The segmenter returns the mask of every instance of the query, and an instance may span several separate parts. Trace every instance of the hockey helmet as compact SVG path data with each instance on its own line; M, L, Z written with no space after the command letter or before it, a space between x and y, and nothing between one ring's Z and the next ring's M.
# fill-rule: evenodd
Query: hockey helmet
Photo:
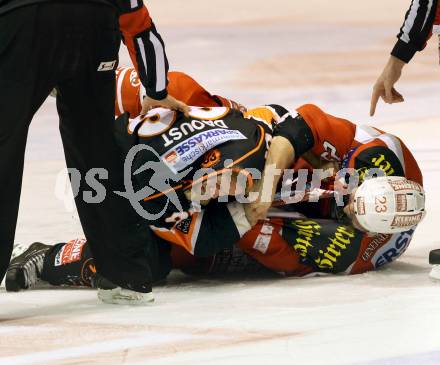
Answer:
M381 177L368 179L363 182L355 192L353 210L358 222L367 232L389 234L407 231L419 224L425 216L425 193L423 187L419 184L404 177L390 176L392 177Z

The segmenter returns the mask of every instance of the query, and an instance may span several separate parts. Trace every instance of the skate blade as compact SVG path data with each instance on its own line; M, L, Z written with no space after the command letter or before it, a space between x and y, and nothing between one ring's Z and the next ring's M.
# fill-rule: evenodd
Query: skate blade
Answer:
M431 279L436 281L440 281L440 265L434 265L429 275Z
M151 306L154 302L154 298L153 293L141 293L118 287L117 288L108 290L102 289L98 289L98 297L103 303L110 304L126 305L137 306Z

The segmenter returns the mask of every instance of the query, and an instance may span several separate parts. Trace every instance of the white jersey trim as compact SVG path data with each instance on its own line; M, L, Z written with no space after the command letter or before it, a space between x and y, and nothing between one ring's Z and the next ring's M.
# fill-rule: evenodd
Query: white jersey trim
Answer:
M164 49L162 44L159 39L155 35L152 31L150 34L150 39L153 45L155 50L156 68L156 91L158 92L163 91L166 87L166 79L165 62Z
M402 28L402 33L401 40L405 42L405 43L409 43L410 39L409 34L412 29L414 25L415 20L417 16L418 11L420 7L420 3L419 0L413 0L410 11L406 20Z
M140 38L136 38L141 55L141 56L145 71L145 74L148 74L148 69L146 60L145 47L143 40Z
M401 143L398 138L390 134L380 132L374 128L369 126L362 125L357 127L354 139L360 143L365 144L375 139L379 139L383 141L389 149L395 153L399 160L405 173L405 162Z

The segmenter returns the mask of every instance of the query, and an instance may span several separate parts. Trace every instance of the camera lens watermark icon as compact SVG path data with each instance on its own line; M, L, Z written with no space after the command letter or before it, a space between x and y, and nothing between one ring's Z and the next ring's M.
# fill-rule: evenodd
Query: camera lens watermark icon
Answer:
M127 154L124 163L124 182L125 192L119 192L115 191L115 193L127 199L138 214L145 219L151 221L161 219L171 203L178 211L182 212L183 210L181 202L174 188L189 172L193 168L189 168L179 173L175 173L164 163L159 155L154 148L144 144L139 144L132 147ZM162 209L158 212L152 212L148 210L149 204L142 204L141 202L147 200L155 195L164 196L163 205ZM136 158L139 153L144 153L149 159L134 171L133 168L137 163ZM140 186L146 185L135 192L135 187ZM133 178L134 176L135 182L133 183ZM142 180L145 176L145 181Z

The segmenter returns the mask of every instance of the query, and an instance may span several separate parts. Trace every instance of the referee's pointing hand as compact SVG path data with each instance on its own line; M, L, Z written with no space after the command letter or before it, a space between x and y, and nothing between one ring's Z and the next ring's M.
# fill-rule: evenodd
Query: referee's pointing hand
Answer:
M405 64L406 63L402 61L393 56L391 56L389 60L382 73L377 80L373 88L373 91L371 99L370 112L370 116L374 116L376 109L377 103L381 97L385 103L390 104L403 102L404 100L403 96L393 87L401 77L402 69Z

